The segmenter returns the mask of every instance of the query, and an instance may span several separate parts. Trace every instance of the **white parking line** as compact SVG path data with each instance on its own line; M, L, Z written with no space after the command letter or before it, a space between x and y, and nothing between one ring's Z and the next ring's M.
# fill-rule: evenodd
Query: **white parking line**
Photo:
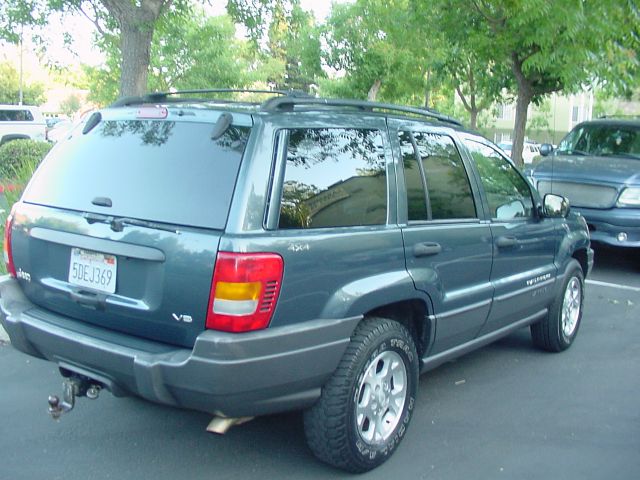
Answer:
M640 292L640 288L617 284L587 279L585 283L590 284L601 286L619 289L628 290L636 292Z

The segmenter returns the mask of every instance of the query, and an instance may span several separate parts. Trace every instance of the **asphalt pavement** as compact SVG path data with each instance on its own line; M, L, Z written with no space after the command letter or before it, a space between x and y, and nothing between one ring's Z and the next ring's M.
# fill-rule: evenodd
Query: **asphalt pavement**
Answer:
M527 329L421 376L417 405L409 432L392 458L383 466L357 478L376 479L525 479L636 480L640 475L640 259L636 252L598 249L595 270L588 282L584 316L577 340L568 351L555 355L533 349ZM60 378L54 365L23 355L7 345L0 346L0 480L149 479L315 479L351 477L316 461L305 445L301 416L295 413L260 418L231 430L223 437L204 432L209 415L164 407L134 398L116 399L106 392L96 400L80 399L74 411L56 423L46 413L47 395L60 392Z

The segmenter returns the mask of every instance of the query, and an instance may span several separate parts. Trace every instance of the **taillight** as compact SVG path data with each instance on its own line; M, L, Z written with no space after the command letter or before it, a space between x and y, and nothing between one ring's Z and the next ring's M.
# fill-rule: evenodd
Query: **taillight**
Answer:
M6 219L4 235L4 241L3 245L4 259L6 266L7 271L11 276L16 277L16 272L13 260L11 246L11 232L13 221L13 216L11 213Z
M262 329L268 326L275 308L279 293L282 279L284 266L282 257L273 253L241 253L219 252L217 256L213 278L206 321L206 328L232 332L244 332Z

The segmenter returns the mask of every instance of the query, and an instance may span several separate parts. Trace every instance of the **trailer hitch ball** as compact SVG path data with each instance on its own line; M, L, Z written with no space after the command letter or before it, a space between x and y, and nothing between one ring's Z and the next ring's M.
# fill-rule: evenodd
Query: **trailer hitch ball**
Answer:
M88 379L73 376L64 378L62 388L63 388L62 399L55 395L48 396L48 402L49 406L48 411L51 416L54 420L58 420L62 414L69 412L74 408L76 397L86 396L91 399L96 399L99 395L101 385L92 382Z

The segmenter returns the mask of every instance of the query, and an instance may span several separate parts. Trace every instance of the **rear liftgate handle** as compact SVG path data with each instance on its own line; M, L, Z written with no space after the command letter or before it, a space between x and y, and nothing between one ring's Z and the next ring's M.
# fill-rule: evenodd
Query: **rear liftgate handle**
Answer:
M106 301L106 295L87 291L83 290L77 291L70 291L70 298L75 302L83 306L101 310L104 309Z
M425 242L421 243L414 244L413 250L413 254L415 257L419 257L435 255L441 252L442 248L440 244L435 242Z

